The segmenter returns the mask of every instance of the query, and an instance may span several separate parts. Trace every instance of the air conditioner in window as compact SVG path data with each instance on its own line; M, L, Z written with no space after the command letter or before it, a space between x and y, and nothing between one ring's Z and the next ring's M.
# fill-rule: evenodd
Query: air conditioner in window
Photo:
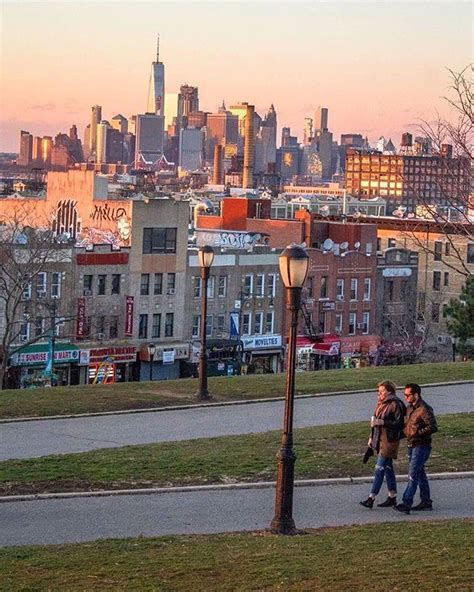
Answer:
M170 288L167 290L167 294L170 295L175 295L176 293L176 292L175 288Z
M269 300L268 304L270 305L268 306L274 306L274 299L272 296Z
M42 299L46 298L47 294L46 291L38 291L37 294L37 298Z
M447 337L444 335L438 335L437 338L437 343L440 344L446 344L447 340Z
M26 335L20 335L19 338L21 342L27 342L28 340L28 336Z
M83 295L86 296L90 296L92 295L92 291L88 289L84 289L83 291Z
M105 336L105 334L101 332L99 333L97 333L97 339L100 341L104 340Z
M363 329L365 325L363 324L365 323L358 323L357 325L357 329Z
M343 301L344 299L344 295L339 294L339 295L336 296L336 299L340 301Z

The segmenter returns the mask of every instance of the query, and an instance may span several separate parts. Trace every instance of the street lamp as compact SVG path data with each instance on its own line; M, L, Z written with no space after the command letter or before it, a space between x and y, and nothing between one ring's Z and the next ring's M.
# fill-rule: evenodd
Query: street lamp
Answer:
M455 337L451 337L452 351L452 361L455 362L456 360L456 339Z
M201 348L199 360L199 388L197 394L197 399L206 400L210 398L207 385L207 354L206 350L207 314L207 294L210 271L214 258L214 251L211 246L207 246L200 247L198 255L201 271L202 286L201 293L201 324L200 328L201 332L200 338L201 344Z
M294 481L294 465L296 457L293 450L293 423L296 344L298 317L301 301L301 292L307 275L309 260L307 253L302 247L292 244L285 249L279 259L280 274L286 289L286 307L290 314L291 320L288 339L284 423L280 450L277 454L277 474L275 508L275 514L270 526L271 532L278 534L292 534L296 533L295 524L292 516Z
M148 346L149 364L149 380L152 381L153 377L153 372L152 374L153 366L153 362L156 350L156 345L152 343L151 342Z

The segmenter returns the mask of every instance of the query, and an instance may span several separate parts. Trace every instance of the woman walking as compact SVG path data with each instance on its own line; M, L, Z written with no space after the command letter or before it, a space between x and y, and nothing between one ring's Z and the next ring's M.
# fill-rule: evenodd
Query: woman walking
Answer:
M396 505L396 499L397 489L395 472L393 466L393 459L397 458L399 443L403 436L404 422L406 411L405 405L396 395L396 385L390 381L384 381L378 384L378 399L376 408L371 420L371 435L368 442L368 452L378 453L371 491L368 498L360 503L364 507L371 509L378 494L385 478L388 490L388 496L386 500L378 505L378 507L388 507ZM364 461L368 458L367 452Z

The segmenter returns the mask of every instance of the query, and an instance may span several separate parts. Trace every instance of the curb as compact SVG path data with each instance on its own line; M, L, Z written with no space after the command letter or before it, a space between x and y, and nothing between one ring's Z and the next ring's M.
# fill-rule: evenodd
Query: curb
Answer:
M36 417L27 417L4 419L0 419L0 424L37 421L68 419L108 416L130 414L151 413L214 407L221 407L275 402L284 401L284 397L274 397L261 399L230 401L192 404L124 410L59 415ZM371 393L375 389L363 389L361 390L356 390L295 395L295 399L302 399L359 394ZM465 384L473 384L474 380L462 380L460 381L455 381L421 384L422 388L449 386L453 386Z
M145 495L202 492L211 491L224 491L275 488L275 481L263 481L265 482L185 486L114 490L106 490L79 492L49 493L6 496L0 496L0 503L33 501L55 499L64 499L134 495ZM294 486L298 487L360 484L373 482L373 476L362 476L360 477L353 477L295 480ZM474 477L474 471L466 471L462 472L449 472L428 474L430 480L470 479ZM397 476L397 482L408 482L408 476Z

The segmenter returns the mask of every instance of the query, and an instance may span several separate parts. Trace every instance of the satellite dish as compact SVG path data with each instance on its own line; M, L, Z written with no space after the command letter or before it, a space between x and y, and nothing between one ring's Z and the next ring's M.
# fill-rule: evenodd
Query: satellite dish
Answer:
M326 251L330 251L332 248L334 243L332 242L334 241L329 238L327 238L323 243L323 250Z
M349 243L345 241L340 244L340 248L343 250L347 250L349 246Z
M361 244L360 242L356 242L354 246L354 247L356 250L360 248Z

